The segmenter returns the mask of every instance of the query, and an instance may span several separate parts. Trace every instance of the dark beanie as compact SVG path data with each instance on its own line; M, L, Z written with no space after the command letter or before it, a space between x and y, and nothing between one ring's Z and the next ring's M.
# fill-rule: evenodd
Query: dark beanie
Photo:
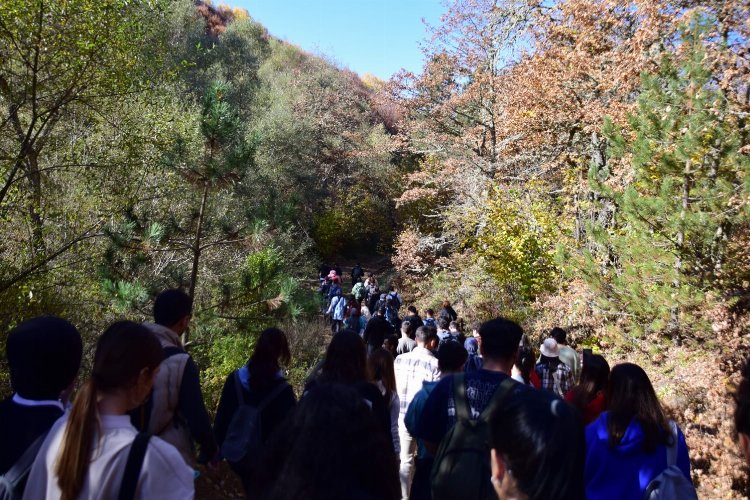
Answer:
M82 340L79 332L72 324L61 318L50 316L42 316L23 322L11 331L7 339L6 348L12 387L22 397L33 400L56 400L62 391L72 383L80 367L82 356Z

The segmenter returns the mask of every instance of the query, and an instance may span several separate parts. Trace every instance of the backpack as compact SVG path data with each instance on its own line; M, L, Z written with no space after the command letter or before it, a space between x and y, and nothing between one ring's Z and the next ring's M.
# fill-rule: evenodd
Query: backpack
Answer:
M670 428L673 439L673 444L667 448L667 468L655 478L649 482L643 496L643 500L697 500L696 490L690 480L676 464L677 460L677 451L679 434L676 423L670 420Z
M267 396L256 405L252 405L245 403L244 393L238 369L234 373L237 399L239 405L230 422L225 439L221 446L221 454L233 467L236 471L250 473L257 465L257 461L260 457L263 447L261 417L263 410L289 385L285 382L279 383Z
M497 496L491 482L489 415L499 406L516 383L509 377L499 385L487 406L476 420L472 419L466 393L465 375L461 373L454 376L453 383L457 422L448 432L441 442L435 457L431 475L433 500L453 500L459 498L482 500L495 500Z
M392 303L396 310L400 310L401 302L399 298L397 293L393 292L391 292L386 296L391 298Z
M361 301L364 299L366 292L364 285L361 283L356 283L352 289L352 293L357 301Z
M47 431L35 440L5 474L0 475L0 500L12 500L21 499L23 495L23 491L20 485L27 479L34 461L47 435Z
M426 318L423 320L424 326L430 327L434 327L436 326L436 322L434 318Z

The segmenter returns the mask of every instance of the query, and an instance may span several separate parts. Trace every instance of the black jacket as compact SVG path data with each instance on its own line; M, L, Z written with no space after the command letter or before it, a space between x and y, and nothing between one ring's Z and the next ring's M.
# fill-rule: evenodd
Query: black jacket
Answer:
M363 339L369 345L375 347L381 347L385 338L393 332L391 324L386 320L384 316L374 315L368 322L365 328Z

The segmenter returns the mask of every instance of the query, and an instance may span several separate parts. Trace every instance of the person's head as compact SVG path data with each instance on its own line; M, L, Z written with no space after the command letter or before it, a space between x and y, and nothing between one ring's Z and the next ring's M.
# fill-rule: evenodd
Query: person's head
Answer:
M735 430L738 435L739 444L746 461L750 466L750 358L744 366L740 383L734 395L735 405L734 420Z
M163 355L161 345L149 330L140 324L128 321L120 321L111 325L98 340L90 379L84 384L74 403L66 426L56 470L57 479L64 500L77 498L83 486L87 468L95 445L94 438L98 433L97 400L108 399L124 410L132 410L141 404L149 393Z
M437 322L438 326L440 330L448 330L449 323L448 319L444 317L440 317Z
M435 330L426 326L422 326L416 329L415 335L415 339L418 346L426 348L430 350L434 350L439 343L439 338Z
M521 327L513 321L500 317L483 323L480 327L480 351L484 358L506 363L512 363L517 353L518 347L523 331Z
M321 368L321 379L326 382L333 382L349 384L367 380L366 348L361 337L354 330L345 329L334 335L327 349L325 358Z
M434 310L430 308L427 308L425 311L426 316L430 318L432 318L434 315Z
M549 336L555 340L560 345L567 345L567 334L565 330L559 327L554 327L550 332Z
M451 305L450 301L446 300L445 299L442 303L442 307L445 308L450 308L451 306Z
M477 337L477 339L480 335L479 336L479 331L481 326L481 322L473 322L471 328L472 332L472 336Z
M383 431L370 407L355 389L341 384L318 384L309 391L266 443L257 476L259 480L258 497L290 500L300 498L317 499L368 498L400 498L400 484L398 478L398 459L393 450L389 434ZM272 480L283 476L283 481Z
M187 328L192 314L192 300L186 293L178 289L170 289L159 294L154 301L153 312L155 323L168 328L174 331L178 334L182 334Z
M260 390L273 382L281 366L289 363L291 356L288 341L286 336L279 328L269 328L261 332L255 345L254 351L247 364L250 375L250 384L252 388Z
M438 365L442 375L460 372L462 371L468 357L468 353L466 349L457 342L445 342L439 347L437 355L438 361Z
M543 343L540 350L541 353L540 360L541 363L550 364L550 366L556 366L560 363L559 356L559 346L554 338L546 338Z
M464 342L464 347L467 351L469 355L474 355L478 354L479 350L479 344L476 338L472 337L468 337Z
M449 324L448 329L452 332L459 332L459 325L457 321L451 321Z
M80 333L72 324L61 318L50 316L42 316L24 322L15 327L9 334L6 343L6 351L12 388L19 396L31 400L58 400L61 394L73 384L80 367L82 356L82 342Z
M532 500L577 500L585 497L584 473L585 455L584 427L577 412L565 402L547 392L528 389L519 391L506 401L490 416L492 481L499 498L520 498Z
M382 316L384 316L386 311L386 308L383 306L382 306L377 309L377 315Z
M622 363L614 367L610 373L606 394L607 407L609 412L607 422L610 446L614 447L619 444L631 422L636 419L640 424L644 435L643 444L643 450L647 453L653 452L659 444L670 444L671 440L668 421L648 376L640 366L630 363Z
M584 357L579 383L574 389L573 404L582 409L599 393L606 391L610 373L610 367L606 360L603 356L596 354L589 354Z
M373 276L373 272L368 272L367 274L367 278L368 278L372 279L374 275Z
M417 316L417 310L415 306L411 305L407 307L407 309L408 313L413 316Z
M382 348L389 352L393 357L397 356L398 339L398 335L387 335L384 339L382 346Z
M534 369L536 361L533 349L529 346L520 346L517 355L515 365L521 373L523 380L527 385L530 381L530 377L531 373Z
M373 381L382 383L386 391L386 400L390 401L391 396L396 390L396 384L394 368L394 359L390 351L380 348L375 350L369 355L368 362L369 371Z
M389 287L389 291L391 292L395 292L396 290L396 289L394 285L390 285Z
M403 336L407 336L411 335L412 331L412 326L410 321L409 320L405 320L401 322L401 327L400 329Z

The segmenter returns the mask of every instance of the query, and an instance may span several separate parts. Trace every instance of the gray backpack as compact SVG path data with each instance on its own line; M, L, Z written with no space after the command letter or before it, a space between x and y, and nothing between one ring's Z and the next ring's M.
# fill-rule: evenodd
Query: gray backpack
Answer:
M679 434L677 426L674 421L670 421L670 428L673 439L673 445L667 448L667 468L649 483L644 494L644 500L697 500L697 496L696 491L690 479L686 477L682 471L677 465L677 451Z

